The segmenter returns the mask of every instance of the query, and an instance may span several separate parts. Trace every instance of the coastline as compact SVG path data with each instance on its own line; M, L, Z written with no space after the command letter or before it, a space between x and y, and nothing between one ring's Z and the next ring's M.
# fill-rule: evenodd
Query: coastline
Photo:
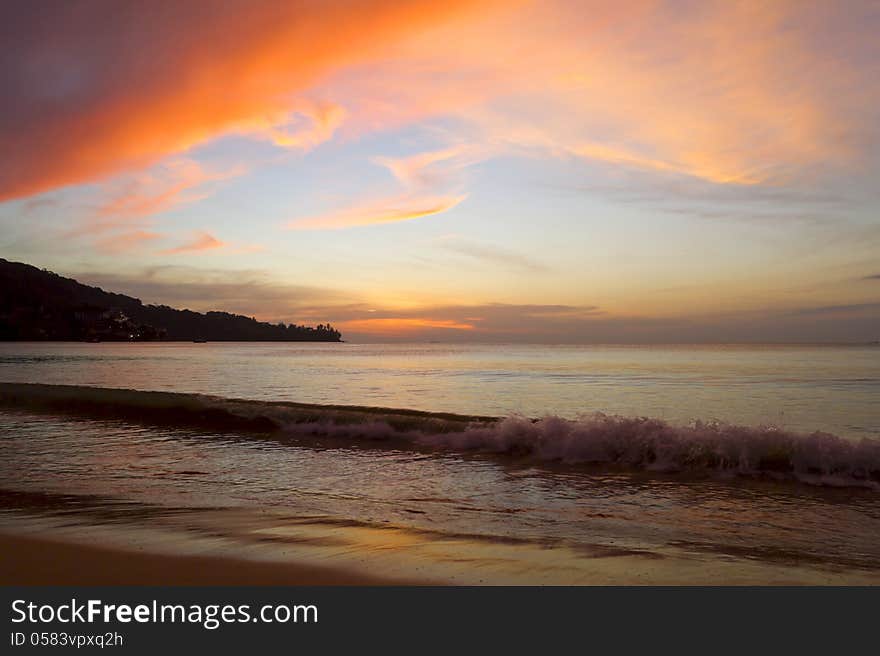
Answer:
M258 561L220 556L180 555L127 550L31 536L25 537L0 532L0 582L4 585L108 585L237 586L252 585L341 586L418 585L426 582L378 577L338 568L299 563Z

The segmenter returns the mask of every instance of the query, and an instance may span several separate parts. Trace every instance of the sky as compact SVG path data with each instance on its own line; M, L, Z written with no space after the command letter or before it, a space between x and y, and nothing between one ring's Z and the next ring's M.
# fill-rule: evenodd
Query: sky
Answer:
M0 16L0 257L29 263L150 302L197 310L221 309L275 322L332 323L351 341L415 340L572 343L763 342L863 341L880 339L880 41L879 1L490 1L155 1L73 0L63 3L4 2Z

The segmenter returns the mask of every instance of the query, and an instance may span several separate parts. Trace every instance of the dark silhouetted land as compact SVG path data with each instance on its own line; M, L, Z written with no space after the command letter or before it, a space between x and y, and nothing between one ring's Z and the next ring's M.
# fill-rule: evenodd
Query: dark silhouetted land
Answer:
M306 341L341 342L341 333L328 324L320 324L315 327L291 324L261 322L250 317L217 311L202 313L160 305L150 305L130 296L105 291L30 265L0 259L0 340L152 341L156 340L189 341Z

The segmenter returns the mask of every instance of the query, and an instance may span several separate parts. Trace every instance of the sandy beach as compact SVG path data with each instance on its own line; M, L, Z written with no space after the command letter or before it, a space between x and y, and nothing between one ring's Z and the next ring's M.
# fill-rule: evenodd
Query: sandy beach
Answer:
M0 534L0 582L4 585L245 585L347 585L354 586L377 585L412 585L416 582L373 577L340 569L283 562L265 562L219 557L162 554L131 551L36 538Z
M319 586L404 585L877 585L880 581L877 571L784 558L765 561L728 554L699 554L679 549L644 551L623 548L572 546L489 540L464 535L451 539L425 532L392 527L382 528L307 522L280 524L270 516L253 517L229 510L190 517L187 531L118 525L62 527L44 517L7 521L0 531L0 585L314 585ZM225 534L222 542L195 536L206 528L215 535ZM34 532L35 522L43 528Z

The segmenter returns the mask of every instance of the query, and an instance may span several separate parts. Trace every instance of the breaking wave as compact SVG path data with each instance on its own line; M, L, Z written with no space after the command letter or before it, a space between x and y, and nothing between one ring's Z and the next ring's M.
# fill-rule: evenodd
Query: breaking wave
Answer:
M859 486L880 489L880 438L851 441L824 432L798 433L771 426L748 427L716 422L695 422L684 427L653 418L612 416L594 412L574 420L551 416L538 419L516 416L500 418L369 407L321 405L228 399L202 395L68 386L0 383L0 406L114 418L155 424L206 427L211 429L270 433L293 439L342 442L353 445L490 454L539 463L556 463L606 469L735 476L762 476L822 485Z

